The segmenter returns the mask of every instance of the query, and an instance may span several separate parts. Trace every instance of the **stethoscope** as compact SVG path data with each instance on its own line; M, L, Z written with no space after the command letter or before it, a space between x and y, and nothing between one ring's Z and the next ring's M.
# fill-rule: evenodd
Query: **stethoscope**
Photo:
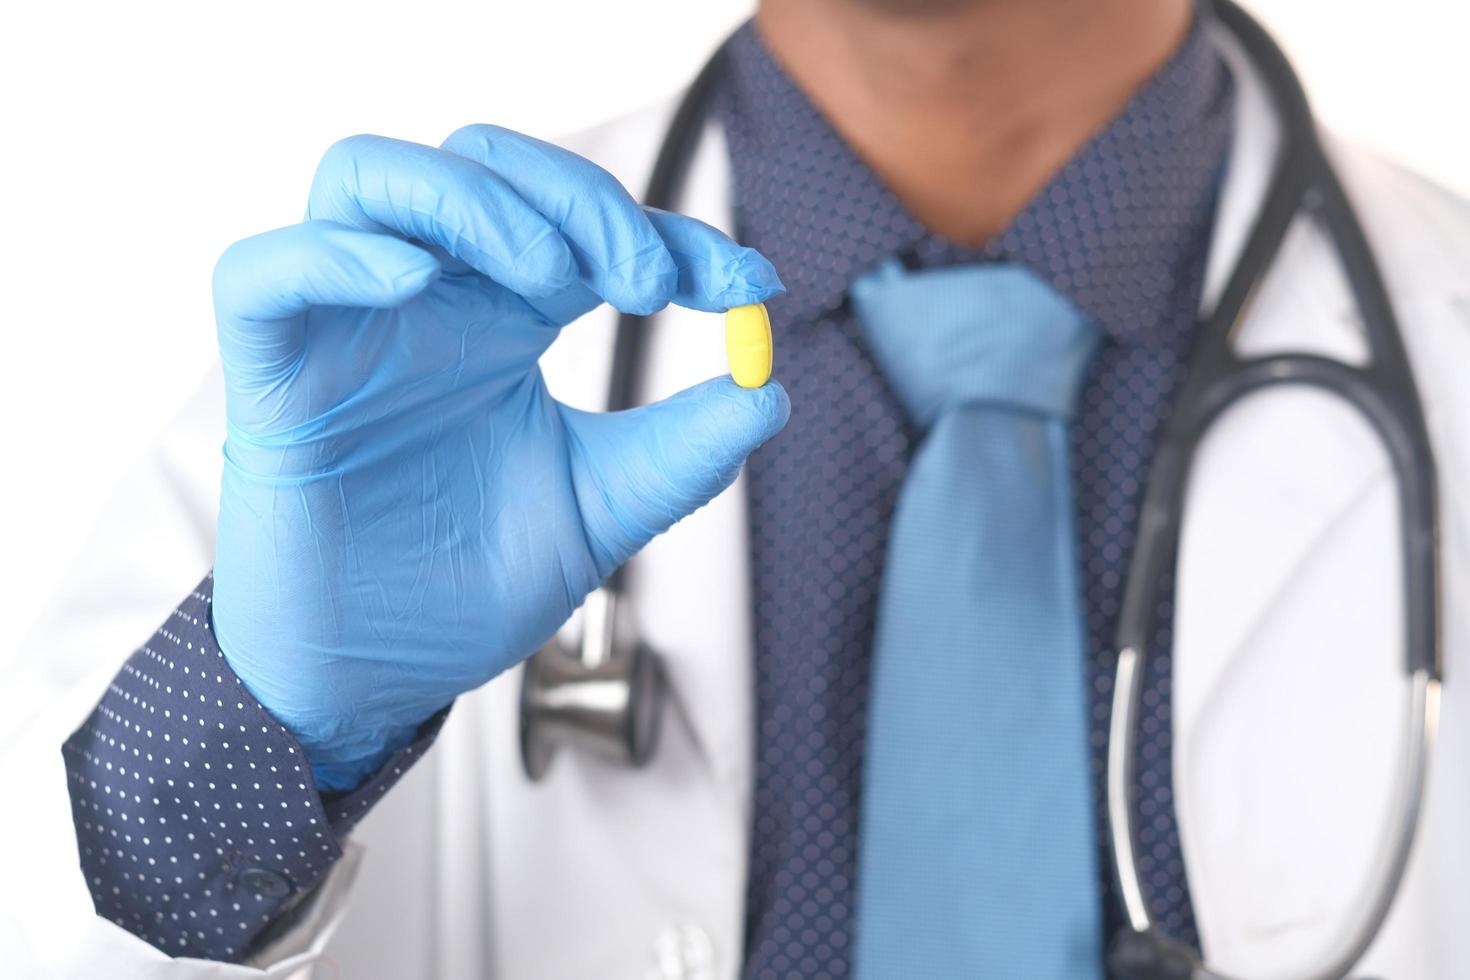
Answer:
M1382 439L1396 476L1401 527L1409 726L1394 815L1360 912L1321 967L1303 980L1339 980L1362 958L1387 916L1406 869L1420 811L1429 757L1437 727L1442 666L1435 461L1401 333L1370 246L1323 148L1303 89L1284 55L1263 28L1229 0L1216 0L1208 7L1237 39L1262 77L1280 117L1283 143L1263 204L1219 301L1200 329L1196 352L1152 465L1117 633L1117 660L1106 777L1110 845L1128 923L1109 949L1109 968L1130 980L1231 980L1202 963L1193 950L1164 936L1154 921L1137 861L1133 775L1137 713L1154 615L1177 558L1184 498L1193 457L1209 427L1230 405L1274 385L1308 385L1346 399ZM627 765L641 765L652 754L666 690L656 654L617 631L617 612L629 575L624 566L586 600L580 649L570 650L554 639L529 660L523 676L520 738L526 772L534 781L544 775L556 746L574 742ZM1241 358L1233 346L1250 303L1299 212L1310 216L1327 232L1352 288L1372 358L1363 368L1308 353ZM698 140L721 57L718 51L691 85L668 127L644 200L649 206L673 208ZM616 332L607 408L619 411L634 405L647 333L645 317L622 315Z

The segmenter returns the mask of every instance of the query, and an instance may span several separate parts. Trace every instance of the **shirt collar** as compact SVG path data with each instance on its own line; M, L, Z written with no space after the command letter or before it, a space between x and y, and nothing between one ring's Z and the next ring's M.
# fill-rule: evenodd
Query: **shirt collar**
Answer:
M774 319L794 326L840 306L851 281L889 256L903 255L918 266L984 260L1026 264L1089 313L1114 340L1147 339L1150 330L1162 329L1162 309L1206 248L1233 118L1233 85L1229 71L1197 19L1174 56L1143 84L1121 113L1085 144L999 236L982 249L959 247L928 231L848 145L770 55L751 22L741 27L731 40L715 106L729 138L738 234L772 260L789 290L771 303Z

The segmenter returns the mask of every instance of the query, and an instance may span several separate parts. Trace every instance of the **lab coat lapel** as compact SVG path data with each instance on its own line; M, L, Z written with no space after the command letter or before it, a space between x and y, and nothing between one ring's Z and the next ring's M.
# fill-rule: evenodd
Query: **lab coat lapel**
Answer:
M1190 565L1209 593L1227 584L1213 581L1216 574L1234 580L1230 613L1199 640L1222 652L1204 662L1222 665L1251 632L1301 556L1331 519L1334 496L1354 493L1366 475L1357 464L1372 445L1371 436L1350 425L1335 427L1326 443L1313 437L1315 425L1297 433L1290 405L1266 414L1267 423L1284 426L1300 465L1267 451L1263 433L1228 413L1218 429L1209 432L1191 479L1184 537L1200 539L1199 550L1211 552L1224 542L1205 541L1192 518L1193 506L1224 496L1237 524L1258 519L1280 523L1272 528L1271 545L1252 557L1250 575L1208 564ZM1315 352L1360 363L1367 355L1354 319L1354 305L1324 236L1307 221L1300 218L1289 234L1277 262L1253 299L1235 349L1245 356L1290 351ZM1217 41L1231 66L1237 89L1236 131L1217 214L1202 305L1202 316L1213 308L1255 221L1281 134L1266 92L1228 34L1217 30ZM1253 467L1218 473L1202 468L1216 452L1215 442L1231 438L1238 427L1245 433L1238 441L1254 443L1260 453ZM1182 722L1195 707L1176 690L1175 717ZM1289 391L1266 395L1263 402L1295 402L1303 392ZM1286 510L1278 504L1301 499L1307 506ZM1182 589L1194 590L1194 579L1180 575ZM1246 402L1234 411L1254 415L1254 406ZM1192 661L1187 669L1209 669Z
M1384 452L1368 427L1339 399L1302 388L1259 394L1228 411L1205 438L1190 477L1179 558L1173 672L1175 804L1192 897L1207 956L1234 975L1284 975L1320 965L1337 928L1350 920L1380 836L1387 795L1365 788L1391 786L1404 725L1399 668L1398 569L1382 556L1396 554L1393 489ZM1294 350L1359 361L1365 357L1349 294L1327 240L1309 221L1300 218L1250 308L1238 347L1245 355ZM1213 303L1248 231L1267 181L1280 130L1259 82L1227 36L1219 39L1237 82L1237 130L1209 268L1206 307Z

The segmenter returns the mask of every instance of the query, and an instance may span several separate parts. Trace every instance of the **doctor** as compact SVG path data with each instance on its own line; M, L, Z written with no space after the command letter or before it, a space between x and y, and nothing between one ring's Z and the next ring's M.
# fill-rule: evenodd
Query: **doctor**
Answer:
M119 494L7 690L0 781L6 803L0 973L31 977L1104 977L1106 942L1124 922L1104 838L1102 773L1118 612L1145 476L1196 337L1256 214L1283 131L1239 43L1183 0L766 0L728 47L677 215L637 206L672 107L645 112L558 147L490 126L463 128L437 149L368 136L335 143L315 174L306 222L238 242L219 260L215 290L223 368ZM1143 685L1137 821L1151 910L1167 932L1237 977L1309 976L1353 914L1383 836L1403 728L1395 488L1381 444L1346 407L1320 392L1285 390L1244 401L1213 430L1194 465L1175 590L1157 611L1156 652ZM1469 669L1470 503L1470 209L1388 163L1333 144L1329 149L1385 270L1439 460L1448 686L1419 835L1398 899L1359 973L1396 979L1464 976L1470 957L1470 698L1453 679ZM519 757L519 666L615 568L632 557L626 621L663 657L671 694L656 755L634 772L569 750L532 784ZM1308 350L1351 361L1364 355L1353 302L1326 239L1304 218L1293 227L1236 343L1242 351ZM715 311L769 300L780 382L745 391L727 380ZM601 415L616 310L653 313L640 410Z

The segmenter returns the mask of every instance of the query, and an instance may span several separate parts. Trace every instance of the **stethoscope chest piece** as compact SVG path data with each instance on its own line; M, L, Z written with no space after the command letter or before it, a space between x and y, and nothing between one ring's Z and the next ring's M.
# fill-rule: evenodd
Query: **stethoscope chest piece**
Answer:
M1153 929L1142 931L1126 929L1115 937L1108 952L1108 966L1114 973L1132 980L1200 980L1209 976L1192 950L1169 939Z
M579 746L613 763L629 767L640 767L652 756L658 737L664 681L659 657L644 645L618 643L615 628L617 597L602 587L588 596L583 608L583 631L579 650L573 650L554 636L526 662L523 671L520 702L520 740L523 766L531 781L539 781L547 772L557 749L565 744Z

